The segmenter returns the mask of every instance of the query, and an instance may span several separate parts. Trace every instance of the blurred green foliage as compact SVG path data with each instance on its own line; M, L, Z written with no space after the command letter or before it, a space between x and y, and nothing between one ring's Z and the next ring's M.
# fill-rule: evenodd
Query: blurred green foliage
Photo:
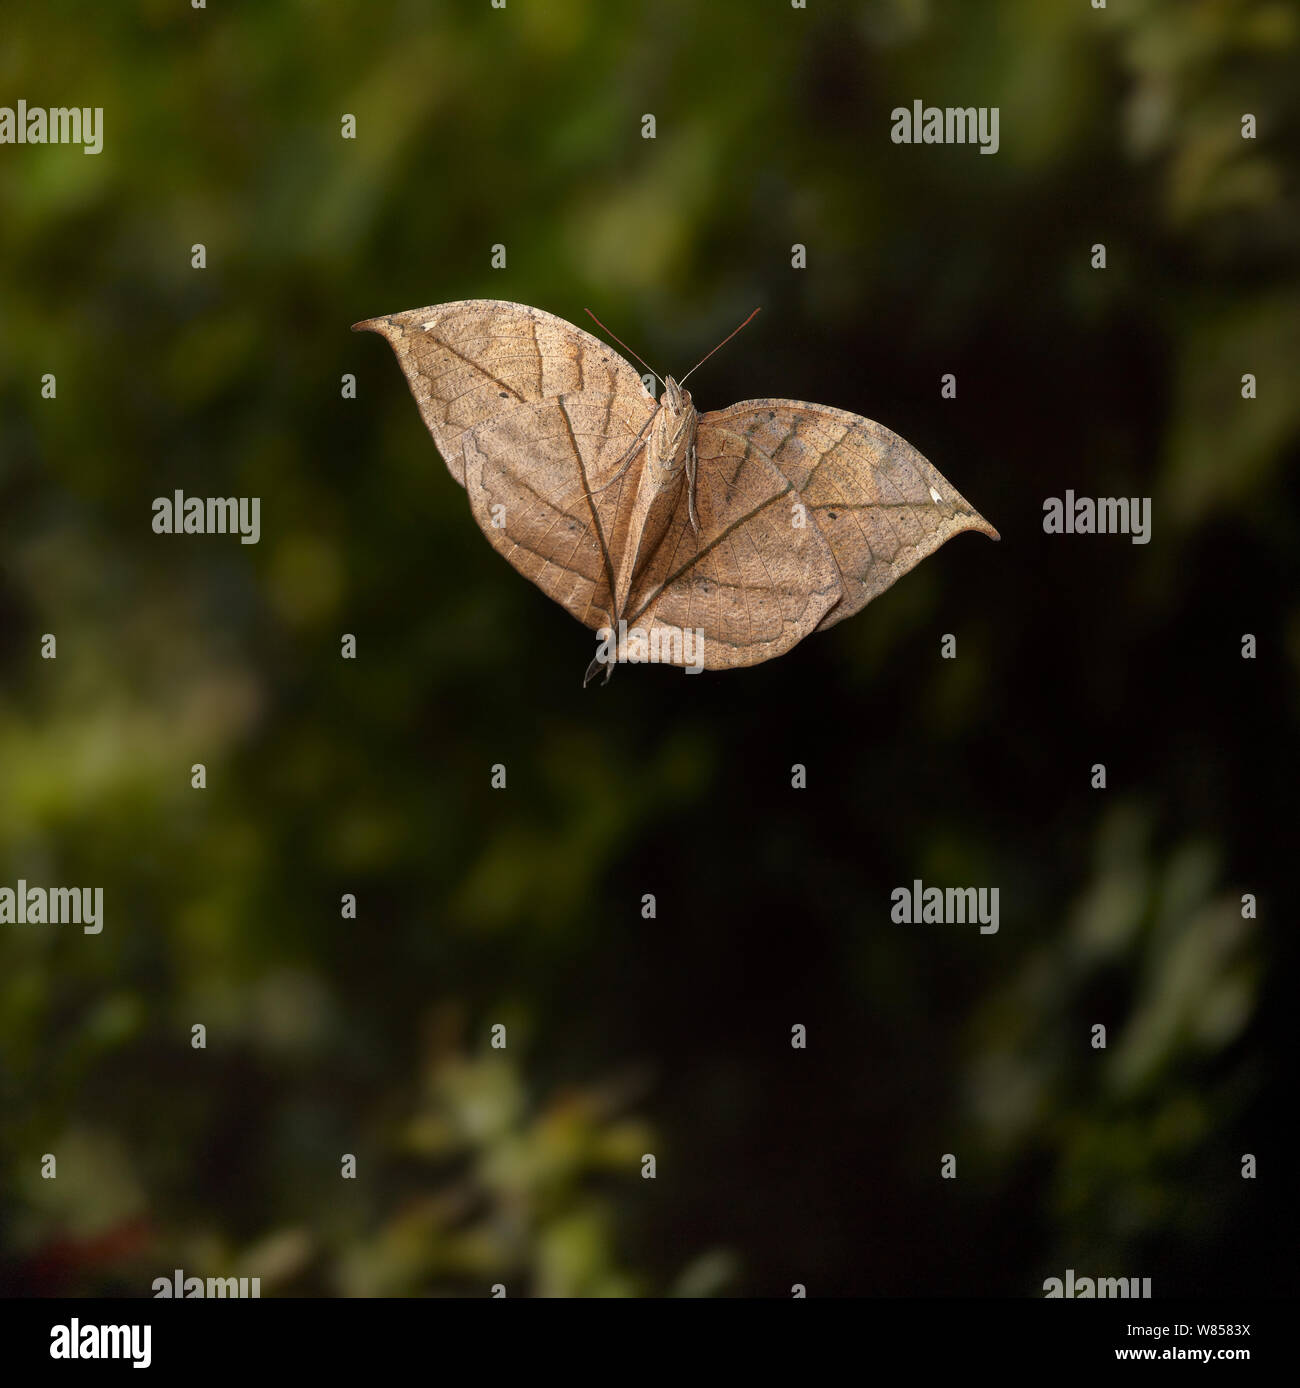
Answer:
M1286 1074L1296 694L1298 507L1300 16L1282 0L1139 0L1102 9L1032 0L718 3L226 3L30 6L6 16L0 102L104 107L105 150L0 147L0 880L105 886L104 933L5 926L0 941L0 1262L10 1289L142 1295L161 1274L261 1275L265 1294L691 1294L1036 1294L1051 1274L1151 1275L1158 1294L1294 1288L1278 1117ZM590 637L491 554L426 435L387 349L346 329L369 315L473 296L509 297L577 320L587 304L661 370L684 370L758 303L765 313L693 382L701 409L766 395L818 400L875 417L910 439L1001 529L1001 547L959 538L853 620L757 670L694 679L647 667L582 692ZM889 890L913 879L1000 887L999 934L890 924ZM1153 497L1153 543L1043 536L1042 499L1065 492ZM152 535L150 501L171 492L262 497L262 543ZM890 144L889 109L913 101L1000 106L1001 151Z

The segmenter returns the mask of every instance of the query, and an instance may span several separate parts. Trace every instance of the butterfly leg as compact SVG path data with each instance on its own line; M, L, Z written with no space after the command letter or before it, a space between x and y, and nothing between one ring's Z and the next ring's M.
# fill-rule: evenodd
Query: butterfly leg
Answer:
M589 664L582 679L584 689L603 671L602 684L608 684L619 654L615 633L622 629L622 623L617 621L612 627L601 627L597 633L601 637L595 656Z
M603 490L617 482L626 472L641 449L645 446L646 440L645 435L655 417L653 414L646 422L621 460L613 476L606 482L597 487L591 488L592 495Z
M602 684L607 684L612 675L615 662L611 659L607 661L601 659L599 655L590 662L583 679L584 688L600 673L603 667L604 673Z
M688 509L689 522L697 538L700 532L700 527L696 507L697 453L696 446L693 441L688 450L686 458L686 466Z

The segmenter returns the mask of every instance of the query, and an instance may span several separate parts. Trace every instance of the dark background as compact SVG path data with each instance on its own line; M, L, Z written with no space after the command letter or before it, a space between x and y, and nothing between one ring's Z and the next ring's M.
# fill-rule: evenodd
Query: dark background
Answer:
M260 1275L264 1295L618 1295L1040 1295L1047 1276L1150 1276L1155 1294L1294 1293L1294 1180L1280 1120L1292 1103L1298 497L1300 15L1271 0L1057 0L704 3L213 3L13 6L0 45L0 104L103 106L105 149L0 146L0 883L102 884L106 928L0 927L0 1273L11 1292L145 1295L158 1275ZM584 323L588 306L661 371L682 373L758 304L763 314L691 381L701 410L764 395L816 400L876 418L918 446L1004 537L959 536L855 618L756 669L697 677L644 666L582 691L592 637L491 553L426 433L387 346L347 330L363 317L473 296L518 300ZM1043 500L1065 493L1152 497L1152 542L1043 534ZM889 110L913 102L1000 107L1002 149L891 144ZM999 887L1001 931L890 922L890 890L912 882ZM152 534L153 497L260 496L262 542Z

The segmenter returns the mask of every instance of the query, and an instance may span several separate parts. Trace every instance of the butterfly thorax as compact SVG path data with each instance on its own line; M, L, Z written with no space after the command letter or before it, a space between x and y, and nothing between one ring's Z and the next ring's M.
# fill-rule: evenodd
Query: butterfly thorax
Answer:
M652 437L651 459L655 471L676 473L684 466L696 436L698 415L689 392L684 389L670 376L665 379L665 390L661 396Z

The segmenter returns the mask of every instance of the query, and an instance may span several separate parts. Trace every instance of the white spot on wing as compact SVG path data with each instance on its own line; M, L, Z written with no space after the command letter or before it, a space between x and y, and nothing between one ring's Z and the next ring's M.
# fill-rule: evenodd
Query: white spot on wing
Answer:
M931 498L935 504L941 504L942 500L941 495L932 485L929 489Z

